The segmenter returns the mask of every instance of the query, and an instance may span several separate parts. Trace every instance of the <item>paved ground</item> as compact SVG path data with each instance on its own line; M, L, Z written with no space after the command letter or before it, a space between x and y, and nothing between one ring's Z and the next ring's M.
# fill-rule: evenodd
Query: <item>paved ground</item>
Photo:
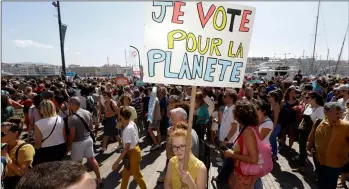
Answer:
M278 162L275 164L272 172L266 176L262 178L264 188L269 189L274 189L279 188L288 189L299 188L297 189L316 188L315 175L313 171L312 160L309 164L308 171L303 175L291 171L296 165L296 161L287 157L293 157L297 154L298 144L295 142L293 151L287 152L283 150L280 151ZM149 146L142 140L140 144L143 158L141 164L141 168L148 188L164 188L161 184L156 183L157 178L164 167L166 158L164 148L156 150L156 151L149 153L150 146ZM108 150L103 154L97 154L96 157L100 165L102 177L105 178L105 188L107 189L120 188L121 180L121 172L122 168L120 167L118 171L114 172L111 171L112 165L120 154L113 152L116 146L116 142L108 146ZM215 152L211 151L211 167L209 171L209 189L223 188L221 189L229 188L226 186L217 186L216 183L211 181L212 177L217 175L217 166L215 160L216 156ZM129 188L133 189L137 187L131 176ZM94 176L93 172L89 173Z
M292 171L292 168L297 167L297 160L288 157L294 157L298 155L298 143L294 143L293 150L280 150L278 155L279 159L274 165L274 168L272 172L262 178L264 189L295 189L293 188L301 189L316 189L316 176L315 176L313 163L311 158L309 158L308 170L303 175ZM145 142L143 137L141 139L140 146L142 150L142 155L141 168L148 188L155 189L162 189L163 185L157 183L157 179L161 171L165 168L166 156L164 147L150 153L150 146ZM115 152L115 149L118 143L112 143L108 145L108 149L102 154L96 154L96 158L100 165L101 176L104 177L105 189L109 189L120 188L121 182L121 173L122 167L121 165L117 171L112 172L111 167L120 154ZM209 170L209 189L225 189L229 187L225 185L218 185L210 179L218 174L218 168L216 161L217 153L211 149L211 166ZM134 189L138 187L131 176L128 189ZM90 174L95 177L94 173L87 164L85 164ZM96 144L96 148L100 147L101 136L99 136ZM65 159L69 159L68 155ZM347 184L349 186L348 181Z

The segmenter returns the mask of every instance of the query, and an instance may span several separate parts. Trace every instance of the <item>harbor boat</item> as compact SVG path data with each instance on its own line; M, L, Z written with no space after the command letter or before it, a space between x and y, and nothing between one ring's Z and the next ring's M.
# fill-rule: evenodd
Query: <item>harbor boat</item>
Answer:
M299 70L299 66L290 66L285 63L286 62L278 61L267 61L269 62L265 62L261 63L257 69L257 71L253 72L253 76L257 78L263 78L269 80L273 77L282 76L286 77L287 78L293 78L298 71Z

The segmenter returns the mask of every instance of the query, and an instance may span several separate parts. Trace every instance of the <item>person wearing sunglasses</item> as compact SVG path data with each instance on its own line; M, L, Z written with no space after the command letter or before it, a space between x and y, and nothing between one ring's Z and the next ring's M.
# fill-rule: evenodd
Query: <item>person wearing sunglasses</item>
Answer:
M300 172L304 172L306 168L307 154L306 147L308 138L313 125L317 119L324 119L325 116L324 111L324 107L323 109L324 103L322 97L315 92L310 92L305 95L305 99L306 99L308 104L304 111L303 116L303 118L299 126L299 150L300 154L299 157L299 163L300 167L296 169L293 169L293 171Z
M26 143L22 140L20 138L21 133L23 129L21 125L9 122L3 122L1 125L1 143L6 143L9 145L1 150L1 155L6 158L7 164L7 171L6 176L3 182L5 189L14 189L22 176L25 174L32 165L33 160L35 151L32 145Z

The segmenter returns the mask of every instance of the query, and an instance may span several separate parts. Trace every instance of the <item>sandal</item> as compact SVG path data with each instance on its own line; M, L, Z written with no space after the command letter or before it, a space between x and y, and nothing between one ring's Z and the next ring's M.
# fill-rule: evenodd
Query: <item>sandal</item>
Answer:
M298 168L292 169L292 172L297 172L302 174L303 173L307 170L306 169L305 167L300 167Z
M217 178L219 177L214 177L213 175L212 180L213 181L215 181L217 183L221 183L223 182L219 179Z

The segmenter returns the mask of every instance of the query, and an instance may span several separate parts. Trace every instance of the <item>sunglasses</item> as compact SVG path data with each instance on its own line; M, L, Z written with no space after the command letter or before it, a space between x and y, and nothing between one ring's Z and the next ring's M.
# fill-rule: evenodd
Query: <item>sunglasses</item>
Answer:
M7 134L5 132L1 132L1 137L5 137Z
M310 97L308 96L304 97L307 99L310 99Z

